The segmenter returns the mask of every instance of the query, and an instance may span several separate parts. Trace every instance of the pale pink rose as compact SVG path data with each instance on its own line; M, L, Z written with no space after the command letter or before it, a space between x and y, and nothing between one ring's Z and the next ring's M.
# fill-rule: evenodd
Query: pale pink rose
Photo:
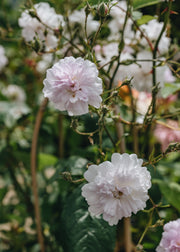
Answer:
M156 249L156 252L179 252L180 250L180 219L176 219L178 220L168 222L168 223L164 225L164 231L162 235L162 238L159 245Z
M47 72L46 78L43 83L44 83L44 87L43 92L45 97L48 97L50 101L54 103L55 108L59 109L61 111L67 111L70 116L80 115L88 113L89 110L88 105L90 105L96 108L99 108L102 100L101 95L103 90L102 87L102 80L98 76L98 71L96 65L92 62L88 60L84 60L83 58L76 58L72 57L67 57L54 64L52 68L48 69Z
M151 177L149 172L146 167L142 167L143 160L137 158L136 154L132 154L130 155L126 153L122 154L114 153L111 158L111 162L107 161L104 162L99 165L91 165L85 173L84 177L89 182L82 187L82 196L85 198L89 205L89 211L91 215L97 217L102 214L104 219L111 225L116 225L121 218L130 216L134 213L145 208L147 199L149 198L147 193L149 188L151 187Z
M157 124L155 130L154 129L154 134L157 139L161 144L162 151L165 151L170 143L177 142L179 142L180 140L180 132L179 130L175 130L173 129L160 124ZM178 121L171 120L167 120L167 126L169 125L171 127L175 128L180 129Z

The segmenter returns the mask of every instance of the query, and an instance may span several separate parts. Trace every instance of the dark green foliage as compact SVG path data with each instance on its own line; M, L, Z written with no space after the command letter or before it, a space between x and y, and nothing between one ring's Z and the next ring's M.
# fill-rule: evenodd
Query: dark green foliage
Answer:
M87 252L97 252L95 251L102 252L112 252L115 244L115 240L116 228L114 227L110 227L104 220L91 217L88 212L88 208L87 204L84 199L81 195L81 187L77 187L66 199L65 204L61 217L61 224L62 230L60 234L60 239L62 240L64 249L67 252L80 252L78 251Z

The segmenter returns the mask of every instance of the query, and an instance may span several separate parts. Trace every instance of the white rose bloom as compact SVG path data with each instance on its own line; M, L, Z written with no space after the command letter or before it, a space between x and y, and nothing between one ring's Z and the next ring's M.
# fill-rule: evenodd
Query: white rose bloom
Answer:
M111 15L113 19L110 21L108 25L110 29L111 33L108 39L111 40L115 40L120 38L120 31L122 31L124 25L126 13L127 8L127 4L126 1L122 1L117 3L117 1L113 1L112 4L116 4L110 10L110 15ZM125 43L128 45L134 36L134 33L132 29L132 25L133 23L131 19L128 19L125 27L124 34Z
M141 25L140 27L141 29L150 40L150 41L154 42L157 41L158 38L163 26L163 23L161 22L159 22L155 19L154 19L145 24ZM167 53L169 49L170 43L170 38L166 36L166 32L164 32L159 43L158 48L158 52L161 54ZM145 46L148 46L147 40L144 38L140 40L140 43ZM138 31L137 30L136 37L140 39L140 32Z
M7 87L3 88L1 92L2 92L2 94L11 100L15 102L19 102L21 103L25 102L26 99L26 95L23 89L20 87L16 85L12 84L8 85Z
M99 60L99 65L101 66L109 62L110 60L111 62L112 57L118 56L118 43L114 42L115 43L110 43L106 45L101 46L99 45L95 46L94 48L97 60L98 62ZM103 69L108 69L109 65L108 65Z
M44 72L48 69L46 68L49 68L53 61L53 54L49 53L47 54L43 54L41 60L37 63L36 68L36 70L40 73L46 73Z
M113 57L117 57L119 53L118 52L118 44L117 42L113 42L102 46L98 45L94 47L95 53L97 60L98 61L100 66L102 66L107 63L109 63L103 68L106 70L108 70L110 62L111 61ZM124 61L133 59L132 53L134 52L133 49L126 45L121 53L120 59L122 63ZM116 64L112 64L114 65L111 67L111 72L113 72L115 68L117 63ZM120 80L119 78L118 81ZM117 79L116 77L115 79Z
M88 60L84 60L83 58L76 58L72 57L67 57L54 64L52 68L48 69L47 72L46 78L43 83L44 83L44 87L43 92L45 97L48 97L51 102L53 102L54 106L61 111L67 111L70 116L86 114L89 111L88 106L89 105L99 109L102 99L100 95L103 91L102 86L102 80L98 76L98 71L96 65L92 62Z
M18 21L19 22L19 26L23 28L22 31L22 35L24 39L28 42L32 41L35 37L39 36L38 37L41 41L45 41L46 49L50 50L56 47L57 47L58 40L56 36L55 37L53 29L54 30L59 29L59 28L64 26L64 23L63 16L59 14L56 14L55 10L47 3L43 2L34 5L37 15L41 22L35 17L32 17L27 10L24 11Z
M69 16L69 23L72 28L75 24L79 24L82 28L82 33L84 36L85 30L85 22L86 14L84 9L80 9L82 10L76 10L72 12ZM87 21L87 25L86 30L87 28L87 34L88 36L92 34L93 32L97 31L99 26L99 22L95 20L93 20L93 17L91 13L88 16Z
M8 62L8 60L6 56L5 57L5 52L4 47L0 45L0 72Z
M85 173L84 177L89 182L82 187L82 195L87 201L89 205L89 211L91 215L96 216L103 215L103 219L107 221L111 225L116 225L121 218L126 217L130 217L134 213L136 214L138 210L143 210L146 206L146 202L149 197L147 193L149 188L151 187L151 177L149 172L146 167L142 167L143 160L137 158L136 154L132 154L130 155L126 153L122 154L114 153L111 158L111 162L107 161L104 162L99 165L91 165Z
M140 62L140 61L137 63L141 65L141 67L136 68L137 70L137 72L132 73L134 77L132 84L137 90L142 91L151 92L152 90L152 61L148 61ZM156 69L156 83L159 83L159 87L162 88L163 88L165 83L168 82L173 82L174 80L171 71L168 66L164 65L165 66L157 66ZM140 60L151 60L152 58L152 53L148 51L142 51L137 54L137 59ZM160 58L160 60L163 60L163 58ZM168 79L167 77L168 74Z
M144 60L142 61L137 61L138 65L134 63L126 66L121 65L119 68L115 78L116 82L116 84L118 80L122 81L127 78L129 79L133 77L131 84L134 86L132 87L136 89L139 91L152 92L152 53L149 51L143 50L137 54L137 60ZM157 66L156 69L156 83L159 83L159 88L163 88L165 83L173 82L175 81L175 77L173 76L171 71L168 66L164 65L165 66ZM160 58L161 61L164 58ZM160 91L159 94L160 96Z

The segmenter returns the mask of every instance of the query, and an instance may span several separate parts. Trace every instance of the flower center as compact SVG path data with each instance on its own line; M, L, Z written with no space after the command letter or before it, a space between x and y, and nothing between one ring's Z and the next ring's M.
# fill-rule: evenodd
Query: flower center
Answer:
M116 187L116 190L114 191L112 191L113 197L117 199L120 199L123 194L123 192L119 191Z

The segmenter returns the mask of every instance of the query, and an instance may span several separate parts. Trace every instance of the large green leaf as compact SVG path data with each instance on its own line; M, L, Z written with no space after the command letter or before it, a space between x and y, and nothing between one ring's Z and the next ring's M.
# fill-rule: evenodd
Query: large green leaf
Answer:
M170 204L180 211L180 185L174 182L167 182L160 180L155 180L154 182L158 184L163 195L168 202Z
M163 98L166 98L170 95L174 93L179 90L180 90L180 83L165 83L164 87L161 89L161 93Z
M61 235L61 239L63 243L64 250L67 252L108 252L112 252L115 245L116 231L116 227L112 227L107 224L103 219L92 218L89 214L87 208L88 208L87 204L84 199L81 195L81 188L78 186L68 198L66 198L66 202L62 213L61 220L61 228L62 226Z
M44 169L44 168L49 166L53 166L57 163L58 159L58 158L53 155L45 153L39 153L38 158L38 169L40 170Z
M142 8L148 6L160 3L161 2L163 1L161 0L134 0L133 3L133 8L136 9Z
M156 17L149 15L144 15L139 19L137 20L137 24L140 25L141 25L145 24L154 19L156 19Z

